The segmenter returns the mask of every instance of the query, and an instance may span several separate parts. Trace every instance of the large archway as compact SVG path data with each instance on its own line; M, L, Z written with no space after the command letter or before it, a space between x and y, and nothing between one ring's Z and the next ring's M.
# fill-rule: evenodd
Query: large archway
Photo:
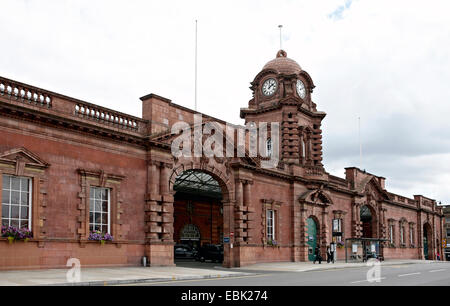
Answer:
M223 207L222 203L223 197L223 191L218 179L214 175L202 170L191 169L183 172L177 176L173 185L174 197L174 225L175 261L190 259L191 260L223 262L223 240L224 226Z
M377 238L378 235L377 230L376 212L375 211L370 205L362 205L360 211L360 220L362 224L362 228L361 235L362 238Z
M431 224L425 223L423 226L423 251L425 260L432 260L433 258L433 248L432 229L430 225Z

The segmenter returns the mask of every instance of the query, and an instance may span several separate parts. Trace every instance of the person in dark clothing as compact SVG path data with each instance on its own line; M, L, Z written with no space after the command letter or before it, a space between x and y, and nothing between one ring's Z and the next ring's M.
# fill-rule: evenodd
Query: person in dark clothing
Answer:
M329 247L327 247L327 263L331 263L330 262L332 258L331 257L331 248Z
M334 264L335 261L334 256L334 252L335 254L334 250L335 248L334 244L332 244L328 247L327 248L327 263L333 262L332 263Z
M322 258L320 254L320 250L319 247L316 247L315 252L315 256L314 263L315 265L316 261L319 261L319 264L321 264Z
M333 264L335 263L335 259L334 256L335 258L334 254L335 254L334 250L330 248L330 262L334 263Z

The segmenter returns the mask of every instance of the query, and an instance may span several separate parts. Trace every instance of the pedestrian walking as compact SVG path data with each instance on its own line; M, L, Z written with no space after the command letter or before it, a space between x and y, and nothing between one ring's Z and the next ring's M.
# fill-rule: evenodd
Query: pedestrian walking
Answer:
M330 263L331 261L331 248L329 247L327 247L327 263Z
M322 261L322 257L321 256L319 247L316 247L315 252L315 258L313 263L315 264L317 260L318 261L320 265Z
M335 252L334 248L331 247L330 250L330 260L334 265L335 261Z

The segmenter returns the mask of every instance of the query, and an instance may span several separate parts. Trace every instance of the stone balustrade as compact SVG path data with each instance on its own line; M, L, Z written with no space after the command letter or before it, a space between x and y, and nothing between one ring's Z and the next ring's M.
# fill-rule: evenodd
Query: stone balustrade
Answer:
M102 108L103 107L95 106L79 102L75 104L74 109L74 113L75 115L84 119L94 120L100 123L106 124L112 126L133 130L138 130L138 121L130 116L128 116Z
M20 102L27 106L37 106L45 108L51 112L55 112L59 115L64 114L70 116L74 116L86 120L90 120L100 124L105 125L111 128L122 129L134 132L139 132L143 129L145 125L141 119L86 102L41 89L5 78L0 77L0 97L4 97L12 102Z
M47 108L52 108L52 99L50 95L44 91L39 91L34 88L26 86L22 84L13 82L9 80L0 77L0 96L6 96L10 99L23 102L23 103L28 104L34 105Z

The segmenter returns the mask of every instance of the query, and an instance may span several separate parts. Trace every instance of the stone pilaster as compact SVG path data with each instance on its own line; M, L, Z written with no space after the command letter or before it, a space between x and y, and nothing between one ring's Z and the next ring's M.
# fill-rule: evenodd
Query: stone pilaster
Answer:
M230 243L224 245L224 261L223 266L229 268L233 267L236 265L234 261L234 250L233 252L234 244L234 238L230 236L234 229L234 211L235 201L227 201L223 203L223 210L224 226L223 230L224 234L224 237L230 237Z

